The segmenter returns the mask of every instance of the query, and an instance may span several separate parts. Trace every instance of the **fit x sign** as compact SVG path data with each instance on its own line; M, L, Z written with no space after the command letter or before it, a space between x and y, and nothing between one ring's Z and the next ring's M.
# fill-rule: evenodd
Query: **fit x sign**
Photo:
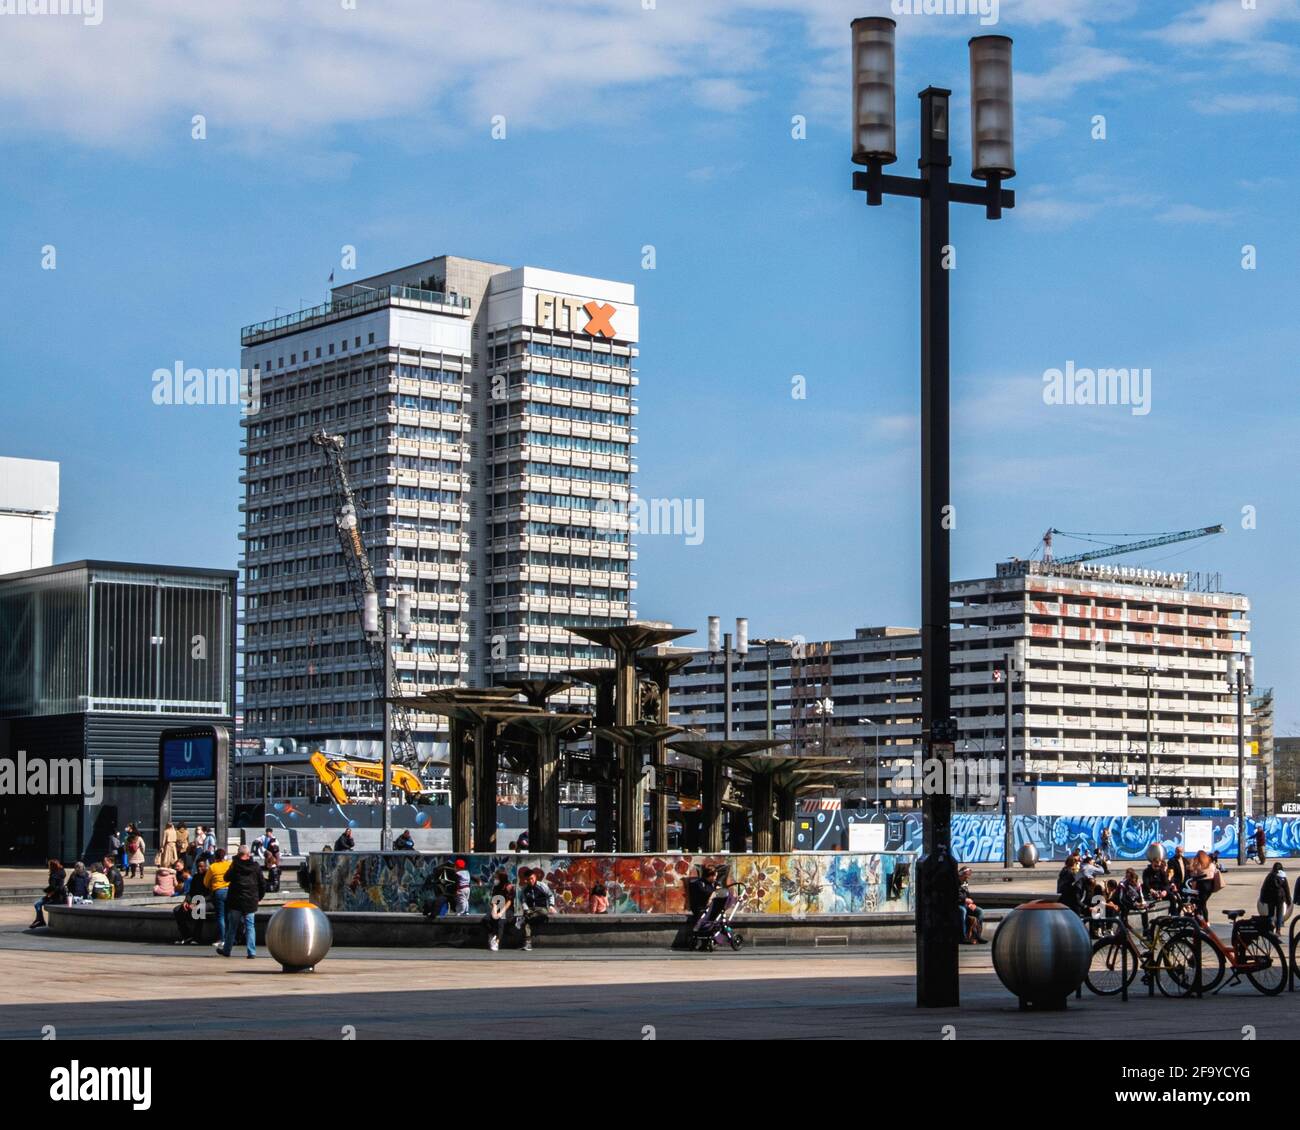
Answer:
M611 339L616 337L613 319L617 311L615 306L595 300L583 300L539 292L536 297L535 325L540 328L579 333Z

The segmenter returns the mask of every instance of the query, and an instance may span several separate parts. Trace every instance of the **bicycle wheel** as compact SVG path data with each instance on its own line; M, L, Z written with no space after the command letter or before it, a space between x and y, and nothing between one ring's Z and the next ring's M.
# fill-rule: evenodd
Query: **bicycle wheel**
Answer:
M1093 946L1091 962L1085 980L1088 987L1094 994L1106 996L1119 994L1124 987L1124 941L1115 935L1099 939ZM1137 973L1138 961L1129 953L1127 982L1131 985Z
M1200 971L1200 986L1202 991L1212 991L1222 978L1225 970L1224 957L1208 942L1198 936L1184 934L1169 939L1155 956L1156 982L1161 994L1177 999L1186 996L1196 990L1197 948L1199 945Z
M1256 989L1266 995L1279 995L1287 984L1286 960L1277 939L1269 935L1261 934L1247 943L1244 953L1248 964L1261 966L1258 970L1247 970L1246 975Z

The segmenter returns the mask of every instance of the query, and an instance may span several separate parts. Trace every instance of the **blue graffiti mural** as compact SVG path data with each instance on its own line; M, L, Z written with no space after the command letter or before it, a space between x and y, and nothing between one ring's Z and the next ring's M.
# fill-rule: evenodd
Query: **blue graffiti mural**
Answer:
M1152 843L1160 842L1168 854L1183 841L1183 816L1020 816L1013 818L1013 842L1016 848L1027 842L1034 844L1043 860L1061 860L1074 851L1096 852L1103 828L1110 829L1112 859L1142 861ZM919 813L897 814L855 810L817 812L800 818L815 825L815 850L829 850L847 839L847 825L862 821L886 824L885 851L922 851L922 825ZM952 818L952 842L957 859L971 863L1002 863L1006 821L999 813L955 813ZM1300 816L1272 816L1263 821L1268 856L1300 856ZM1236 822L1232 816L1211 816L1214 849L1227 857L1237 853ZM1247 820L1247 837L1252 848L1258 821Z

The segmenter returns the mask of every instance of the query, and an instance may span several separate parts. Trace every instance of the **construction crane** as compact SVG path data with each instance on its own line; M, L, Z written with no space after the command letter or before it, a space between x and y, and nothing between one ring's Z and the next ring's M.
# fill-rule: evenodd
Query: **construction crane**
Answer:
M323 429L311 435L311 442L321 447L332 478L336 509L335 522L344 559L361 623L371 670L372 682L381 701L399 696L404 692L394 670L391 682L386 678L386 649L390 647L389 612L381 607L373 570L361 536L355 496L348 476L344 457L345 441L342 436L329 434ZM408 715L400 704L392 703L392 761L418 770L419 762Z
M1054 528L1049 529L1043 536L1043 561L1060 565L1079 563L1163 546L1221 533L1225 530L1221 524L1201 528L1155 535L1135 542L1108 545L1102 548L1064 557L1054 557L1052 551L1053 534L1084 539L1097 538L1101 535L1082 533L1071 533Z

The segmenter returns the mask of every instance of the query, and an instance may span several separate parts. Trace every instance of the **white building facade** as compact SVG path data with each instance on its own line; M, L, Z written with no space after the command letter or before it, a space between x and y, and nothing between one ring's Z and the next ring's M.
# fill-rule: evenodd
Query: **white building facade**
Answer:
M50 461L0 457L0 575L48 567L53 564L55 526L59 503L59 463Z
M604 658L561 629L569 623L601 624L631 619L631 539L627 512L632 470L632 396L637 317L631 285L445 255L338 288L324 306L244 328L242 366L259 371L260 409L244 418L244 736L284 739L365 754L377 752L382 715L334 523L335 499L323 453L309 438L320 429L344 437L346 464L358 504L359 526L384 604L391 608L400 589L412 593L413 633L395 646L395 669L410 693L447 685L481 686L498 678L542 676L567 666L598 665ZM416 714L421 754L433 753L441 737L438 719Z
M1249 601L1244 595L1196 589L1187 575L1112 567L1018 563L1003 576L952 583L952 707L959 724L958 758L1002 760L1005 748L1007 659L1022 647L1025 666L1012 674L1012 748L1017 784L1057 781L1126 781L1134 794L1146 792L1149 716L1152 796L1168 807L1235 808L1237 791L1237 703L1226 682L1227 656L1249 654ZM910 791L892 791L889 779L920 750L921 726L920 639L914 629L859 629L854 639L774 645L755 643L733 674L733 737L785 739L793 752L859 757L865 766L862 787L873 800L878 762L882 803L911 805ZM673 681L674 722L722 737L723 663L701 652ZM1251 741L1250 703L1246 705L1246 738ZM1248 788L1255 769L1247 760Z

